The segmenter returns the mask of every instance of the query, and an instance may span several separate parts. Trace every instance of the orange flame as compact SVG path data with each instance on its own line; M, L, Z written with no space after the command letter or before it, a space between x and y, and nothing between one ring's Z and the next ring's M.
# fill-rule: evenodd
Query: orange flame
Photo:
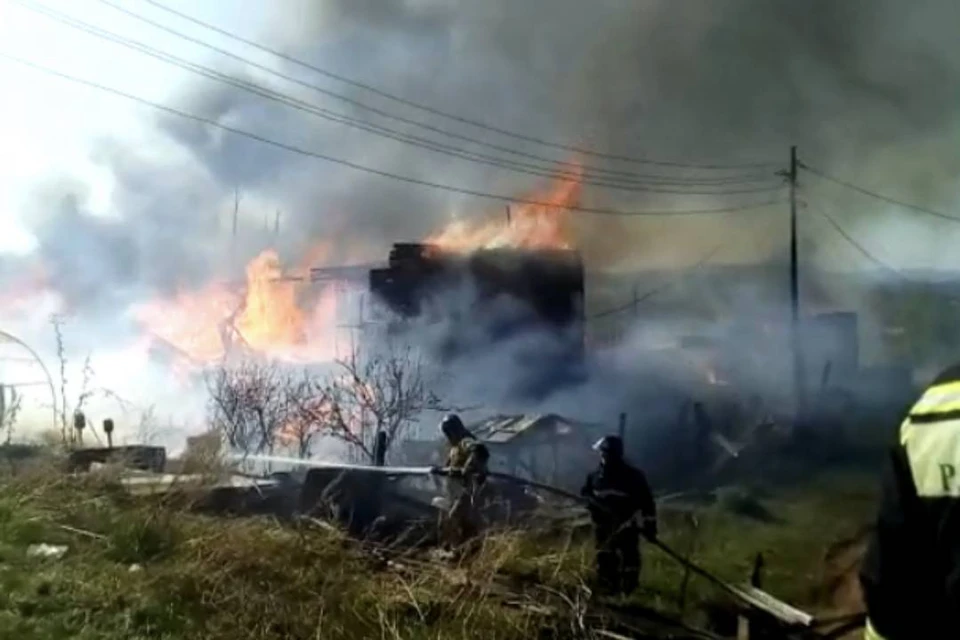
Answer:
M370 434L373 416L371 412L377 405L378 396L375 387L350 374L345 373L335 377L331 381L326 393L311 399L303 409L292 415L279 430L277 436L278 442L285 446L295 446L313 434L319 433L326 429L337 431L345 430L361 441Z
M339 330L337 326L338 299L335 285L324 287L309 307L302 305L303 283L309 282L309 268L323 264L332 253L333 242L316 244L290 273L296 277L286 278L279 256L273 249L262 252L247 265L245 286L237 286L223 280L214 281L196 290L182 291L169 298L151 301L133 309L133 315L149 335L179 356L177 365L191 370L220 361L237 351L254 353L271 359L302 363L330 361L336 359ZM579 204L581 192L581 172L577 163L577 169L543 193L534 193L522 199L528 202L510 208L510 224L496 219L470 223L457 220L424 241L447 251L463 252L486 248L567 249L574 245L569 208Z
M245 350L279 360L303 362L330 361L334 356L338 330L336 324L337 316L336 293L332 287L325 287L309 312L301 308L299 298L301 283L295 280L284 280L279 255L268 249L252 260L246 268L246 287L239 288L223 281L213 282L198 290L179 293L171 298L151 301L134 309L134 316L148 333L197 367L210 364L223 359L235 350Z
M438 232L429 236L425 241L447 251L466 252L481 249L506 248L539 249L571 249L574 243L569 208L579 205L581 194L581 169L578 163L577 168L570 177L559 181L546 193L534 193L521 199L527 203L507 207L506 218L471 221L455 220Z
M246 268L247 286L243 310L234 325L245 343L254 350L267 352L276 347L302 345L306 342L305 315L297 304L296 281L283 281L283 273L278 254L269 249L253 259Z

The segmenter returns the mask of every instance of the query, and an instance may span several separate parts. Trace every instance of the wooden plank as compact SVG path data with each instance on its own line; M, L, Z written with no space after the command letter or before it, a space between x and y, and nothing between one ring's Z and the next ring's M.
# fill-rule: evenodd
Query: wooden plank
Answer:
M731 588L737 592L742 600L753 607L770 615L785 624L793 626L808 627L813 623L814 617L807 613L796 608L753 586L737 586L731 585Z

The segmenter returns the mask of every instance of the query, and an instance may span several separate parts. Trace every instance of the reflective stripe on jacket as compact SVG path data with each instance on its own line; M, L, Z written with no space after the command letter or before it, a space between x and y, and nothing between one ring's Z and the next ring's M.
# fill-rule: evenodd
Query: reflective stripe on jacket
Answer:
M881 501L876 526L860 574L870 621L864 637L870 640L895 640L932 637L940 630L949 630L951 635L960 635L960 460L960 366L955 366L942 373L918 399L901 425L898 441L890 451L881 492Z

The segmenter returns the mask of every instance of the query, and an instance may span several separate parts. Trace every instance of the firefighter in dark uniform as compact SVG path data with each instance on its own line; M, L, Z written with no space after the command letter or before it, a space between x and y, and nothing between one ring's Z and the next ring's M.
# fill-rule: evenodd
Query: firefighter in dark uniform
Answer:
M440 471L450 479L448 485L448 497L450 502L448 510L441 518L441 538L447 546L460 546L474 536L479 526L477 512L479 494L485 482L488 471L489 450L472 435L457 415L452 414L445 417L441 423L441 430L450 446L445 467Z
M940 375L926 390L910 410L899 431L899 440L890 453L882 488L878 519L861 571L861 581L868 614L865 638L869 640L891 640L960 637L960 365L955 365Z
M657 536L656 508L652 493L644 473L624 461L622 440L615 436L605 436L593 446L602 456L599 468L587 477L581 494L591 502L589 508L595 528L596 560L598 585L603 592L614 594L627 594L637 588L641 566L639 543L640 533L652 541ZM638 526L638 515L643 517Z

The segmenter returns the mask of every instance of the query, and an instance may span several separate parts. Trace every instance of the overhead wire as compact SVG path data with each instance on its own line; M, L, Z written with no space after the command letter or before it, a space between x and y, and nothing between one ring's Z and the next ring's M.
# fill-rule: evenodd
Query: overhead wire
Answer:
M875 192L853 183L828 174L801 161L799 164L800 168L819 178L883 202L922 213L942 219L960 223L960 217L954 216L927 208L911 203L906 202Z
M15 3L64 25L128 48L203 77L232 86L309 114L420 148L477 163L504 169L524 174L560 180L578 180L584 184L620 191L689 195L737 195L778 191L783 185L736 189L688 189L664 188L639 182L631 183L609 182L571 172L560 173L552 172L550 168L476 153L461 148L453 147L332 112L308 102L204 66L157 49L27 0L9 0Z
M914 280L901 271L880 258L858 241L833 217L820 207L812 204L806 200L799 201L806 207L811 209L830 225L845 241L869 261L889 272L905 280Z
M696 263L688 267L680 274L675 279L671 279L657 287L655 287L638 297L623 305L592 314L587 316L587 320L593 320L611 316L630 310L637 308L639 304L665 290L677 285L680 281L684 280L711 260L727 243L725 242L719 244L706 254Z
M706 169L731 169L769 167L776 163L758 162L734 164L707 164L685 163L610 154L547 140L499 127L474 119L469 118L402 97L369 84L358 81L309 63L271 47L262 44L175 9L157 0L144 0L145 3L169 14L276 57L334 80L369 92L380 97L411 108L502 135L568 152L627 162L675 167ZM105 4L116 5L108 0L97 0Z
M458 133L417 120L407 118L286 74L195 37L188 35L174 28L140 14L109 0L96 0L127 16L186 41L203 47L288 81L313 90L368 112L442 135L512 154L558 165L564 165L571 169L580 169L575 164L541 156ZM601 153L593 150L553 143L523 134L502 130L472 122L473 126L479 126L527 141L556 148L571 153L600 158L615 159L626 162L692 170L721 170L768 169L779 165L772 162L731 165L682 163L636 158ZM181 18L187 19L251 46L259 46L251 41L247 41L207 23L202 22L182 13ZM318 73L324 73L320 69L279 52L264 48L263 50ZM593 172L630 177L634 174L595 167L582 166ZM157 7L177 14L178 12L158 3Z
M36 71L121 97L166 113L203 124L289 152L343 166L362 172L433 189L510 203L523 204L601 215L636 217L642 216L659 217L732 213L755 210L782 203L784 198L731 206L701 209L647 211L627 211L605 208L584 207L575 205L558 207L555 203L541 200L487 192L420 179L374 168L272 139L255 133L227 125L212 119L160 104L115 88L58 71L9 53L0 52L0 58L23 65Z
M893 275L900 280L906 283L919 284L941 285L953 281L944 279L931 281L913 277L878 257L859 242L848 232L831 216L824 210L814 205L813 209L849 244L870 261ZM948 294L944 297L954 303L960 301L956 296ZM811 206L808 202L804 201L805 206Z

